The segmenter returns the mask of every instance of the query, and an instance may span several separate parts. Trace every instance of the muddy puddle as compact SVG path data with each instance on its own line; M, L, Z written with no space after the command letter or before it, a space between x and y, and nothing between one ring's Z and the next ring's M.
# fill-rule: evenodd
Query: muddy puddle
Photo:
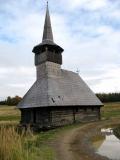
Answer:
M104 156L112 160L120 160L120 127L115 127L117 128L105 128L101 129L100 134L96 135L94 138L93 136L92 143L96 153L100 155Z

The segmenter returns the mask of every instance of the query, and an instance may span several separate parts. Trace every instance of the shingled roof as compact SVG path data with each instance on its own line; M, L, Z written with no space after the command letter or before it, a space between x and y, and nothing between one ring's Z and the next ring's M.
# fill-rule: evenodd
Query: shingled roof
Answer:
M21 108L26 108L43 107L56 106L54 107L61 106L101 106L102 104L98 98L96 96L90 89L78 74L71 71L64 70L59 68L58 68L52 72L50 71L47 72L47 74L42 75L33 85L23 98L21 102L19 103L18 107ZM46 65L49 65L49 71L51 66L52 68L52 62L47 62Z

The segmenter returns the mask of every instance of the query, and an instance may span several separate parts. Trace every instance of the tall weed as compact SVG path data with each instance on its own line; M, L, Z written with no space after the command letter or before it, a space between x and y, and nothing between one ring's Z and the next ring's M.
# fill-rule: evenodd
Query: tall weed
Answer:
M29 153L30 153L30 149L29 147L25 147L25 144L27 141L25 137L25 133L23 130L20 134L18 131L15 127L8 127L2 126L0 129L0 160L28 160L28 159L30 160Z

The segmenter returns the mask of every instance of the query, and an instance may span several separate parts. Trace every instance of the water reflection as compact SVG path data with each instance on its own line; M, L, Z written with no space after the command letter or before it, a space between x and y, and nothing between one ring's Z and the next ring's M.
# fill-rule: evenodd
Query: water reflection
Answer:
M109 128L110 129L103 129L101 130L102 134L102 135L99 136L101 137L98 141L94 141L93 143L96 150L96 154L97 153L101 155L105 156L113 160L120 160L120 139L117 138L118 136L117 137L113 134L116 133L113 129ZM97 147L96 143L98 143L99 141L99 145ZM103 138L104 136L104 140Z

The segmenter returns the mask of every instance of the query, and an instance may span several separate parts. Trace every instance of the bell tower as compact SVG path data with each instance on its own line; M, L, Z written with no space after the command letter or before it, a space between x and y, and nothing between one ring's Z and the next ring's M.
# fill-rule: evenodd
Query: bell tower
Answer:
M52 29L50 17L48 3L47 1L46 13L44 26L43 35L42 42L33 48L33 52L35 53L35 65L37 66L46 62L51 62L62 65L62 52L64 51L60 46L55 43L54 42L53 34Z

